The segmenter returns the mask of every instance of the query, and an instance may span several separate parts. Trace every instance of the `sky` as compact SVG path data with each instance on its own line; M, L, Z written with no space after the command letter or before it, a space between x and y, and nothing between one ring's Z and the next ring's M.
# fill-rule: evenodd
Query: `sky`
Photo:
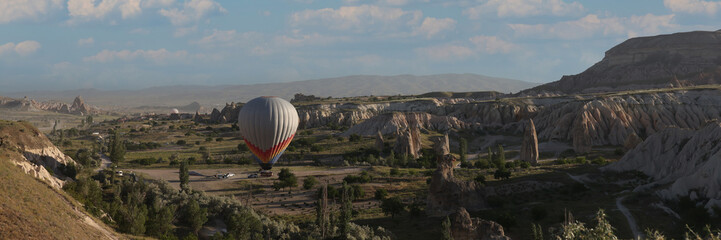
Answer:
M697 30L721 30L721 1L687 0L591 0L587 1L553 0L266 0L0 0L0 92L94 88L108 90L136 89L172 85L229 85L295 81L363 74L372 75L471 73L542 83L558 80L561 76L579 73L603 58L605 51L628 38Z

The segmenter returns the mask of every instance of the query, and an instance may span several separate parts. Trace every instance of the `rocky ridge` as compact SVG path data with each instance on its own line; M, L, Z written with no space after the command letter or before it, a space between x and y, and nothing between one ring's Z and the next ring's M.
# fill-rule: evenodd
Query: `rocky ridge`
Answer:
M4 98L0 99L0 109L6 109L18 111L41 111L41 110L61 113L79 115L96 114L100 112L97 108L91 106L85 103L81 96L77 96L71 104L53 101L45 102L38 102L25 97L22 99L18 99Z
M18 158L12 159L14 164L18 166L26 173L34 177L46 182L51 186L58 189L62 188L65 182L65 177L61 175L59 169L62 165L75 164L74 160L65 154L51 143L46 137L35 128L24 122L16 122L0 121L0 148L8 149L20 153ZM51 174L47 169L52 170L55 174Z
M714 206L721 207L721 123L714 121L709 123L704 127L697 130L685 128L667 128L652 135L629 152L620 160L601 169L609 171L626 171L637 170L653 178L653 185L660 185L671 184L658 192L662 197L669 199L676 199L681 196L691 196L692 200L707 199L705 206L709 209ZM638 191L646 188L637 188Z
M451 234L454 239L493 240L509 240L512 238L506 237L503 228L499 223L478 218L471 218L470 215L465 208L460 207L453 213L448 216L451 222Z
M558 92L568 94L588 92L602 92L623 90L689 86L721 83L721 31L694 31L647 37L640 37L629 39L607 51L603 59L580 74L568 76L563 76L560 80L522 91L522 95L534 95L546 92Z

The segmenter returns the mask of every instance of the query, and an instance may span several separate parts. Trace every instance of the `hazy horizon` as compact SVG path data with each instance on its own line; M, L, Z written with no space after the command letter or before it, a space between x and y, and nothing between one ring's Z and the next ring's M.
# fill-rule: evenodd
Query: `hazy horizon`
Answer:
M607 49L631 37L697 30L715 30L720 27L707 25L718 18L716 3L703 1L679 2L675 0L657 1L503 1L416 1L412 0L338 1L291 0L278 2L195 0L186 1L166 0L121 1L99 0L40 0L25 2L2 1L0 8L0 92L88 89L92 88L105 90L142 89L155 86L184 85L219 86L287 82L355 75L426 75L452 73L469 73L541 83L558 80L561 76L578 73L600 60Z

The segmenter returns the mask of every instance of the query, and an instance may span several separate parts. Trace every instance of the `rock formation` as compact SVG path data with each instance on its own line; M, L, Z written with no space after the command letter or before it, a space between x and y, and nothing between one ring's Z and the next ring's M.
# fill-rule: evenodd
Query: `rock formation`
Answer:
M214 108L211 113L209 118L210 123L234 123L238 121L238 115L243 104L231 102L233 103L226 103L226 105L223 109L219 111L218 109Z
M475 240L511 240L505 234L502 226L496 222L485 220L478 218L471 218L470 215L465 208L459 206L456 211L448 216L451 223L451 234L453 239L462 240L470 239Z
M629 134L626 140L623 145L623 148L624 152L628 152L628 151L633 149L634 148L643 141L636 133L633 133Z
M539 155L538 145L538 141L535 126L532 119L529 119L526 123L523 139L520 152L520 160L528 162L532 164L537 164Z
M684 85L693 85L716 84L721 83L721 75L718 68L721 63L721 31L695 31L648 37L640 37L629 39L607 51L603 59L580 74L568 76L564 76L558 81L545 84L522 92L526 94L533 94L544 91L569 93L592 92L599 92L613 90L644 89L658 87L669 87L680 80L676 77L685 77L679 81Z
M474 181L465 181L454 178L453 171L453 163L455 160L452 155L448 154L438 156L437 170L433 173L429 187L426 211L427 215L432 216L445 216L455 211L460 207L473 211L477 211L486 207L486 202L485 200L486 192L483 186ZM445 152L443 145L448 144L442 142L445 137L436 143L437 151Z
M447 132L444 136L440 137L435 137L431 140L435 143L433 147L435 152L437 156L444 156L450 154L449 138Z
M382 152L384 148L384 141L383 136L380 131L378 131L376 137L375 141L375 145L374 145L376 149L380 152Z
M393 150L396 154L396 156L401 156L406 155L413 159L420 157L421 143L421 135L419 127L417 125L413 125L406 129L399 131L397 139Z
M412 126L418 126L421 128L442 132L454 129L464 128L466 124L454 117L442 116L437 116L426 113L411 112L409 113L394 112L377 116L376 116L352 127L342 134L344 136L348 136L352 134L358 134L364 136L373 136L376 132L381 132L381 134L391 134L403 129L406 129Z
M74 160L66 155L59 149L52 144L39 130L28 123L20 122L10 122L0 120L0 138L2 143L1 148L21 153L22 155L12 161L17 165L26 173L46 182L51 186L58 189L62 188L65 182L65 177L61 175L60 166L70 164L76 164ZM51 169L55 174L55 176L46 170Z
M721 206L721 123L715 121L709 123L703 128L698 130L675 128L668 128L650 136L635 148L624 155L622 159L603 168L603 170L618 171L626 171L637 170L653 178L655 184L660 185L670 184L670 187L664 189L659 192L661 196L670 199L674 199L680 196L695 195L709 200L704 204L708 208L715 206Z

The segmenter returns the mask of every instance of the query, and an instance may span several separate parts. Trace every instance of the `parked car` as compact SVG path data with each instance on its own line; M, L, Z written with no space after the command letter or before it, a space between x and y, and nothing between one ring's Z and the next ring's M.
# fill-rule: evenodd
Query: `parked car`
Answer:
M248 178L258 178L259 177L257 173L253 173L249 175L248 174Z

